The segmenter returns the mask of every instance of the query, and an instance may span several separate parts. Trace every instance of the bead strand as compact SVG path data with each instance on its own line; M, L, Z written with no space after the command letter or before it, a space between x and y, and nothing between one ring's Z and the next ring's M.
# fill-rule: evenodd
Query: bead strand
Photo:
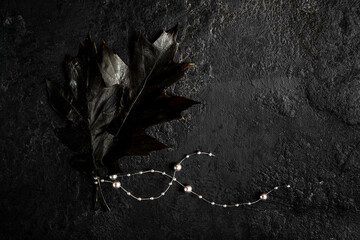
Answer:
M172 175L169 174L163 171L156 170L154 169L136 172L135 173L119 174L109 175L109 180L105 179L101 179L98 177L94 177L95 184L106 183L112 184L114 188L119 188L125 192L129 196L139 201L147 201L156 200L164 196L170 189L174 182L183 187L185 192L190 193L194 195L199 199L213 206L217 206L226 208L229 207L235 207L252 205L264 200L267 200L269 196L272 192L277 190L281 188L290 188L290 185L285 185L277 186L273 188L269 191L261 194L257 200L253 201L237 203L224 204L215 202L203 197L202 195L193 191L192 185L186 185L182 183L176 179L176 173L182 170L182 163L187 159L195 155L207 155L213 158L215 155L211 153L198 151L187 155L178 163L174 165L174 171ZM166 177L171 179L168 184L164 191L158 196L144 197L139 197L134 195L129 191L123 187L117 179L120 178L134 176L145 174L160 174Z

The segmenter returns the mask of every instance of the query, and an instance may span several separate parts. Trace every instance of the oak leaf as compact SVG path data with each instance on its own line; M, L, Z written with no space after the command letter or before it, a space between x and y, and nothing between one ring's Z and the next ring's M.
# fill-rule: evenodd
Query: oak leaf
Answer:
M129 66L103 42L99 50L89 36L80 46L77 57L66 57L65 66L68 80L67 84L63 86L53 81L47 81L50 105L68 120L67 126L56 130L57 135L65 145L77 153L74 164L81 171L99 176L103 176L119 172L118 160L122 157L136 155L148 155L150 152L167 148L165 144L146 134L146 128L161 123L181 118L181 112L198 102L183 97L166 94L166 88L181 79L191 64L174 62L174 56L178 48L178 44L176 41L177 27L165 32L152 44L141 35L137 38Z

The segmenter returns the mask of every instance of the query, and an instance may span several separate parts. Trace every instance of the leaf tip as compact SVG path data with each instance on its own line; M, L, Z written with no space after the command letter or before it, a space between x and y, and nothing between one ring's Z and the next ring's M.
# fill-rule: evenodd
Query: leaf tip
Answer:
M92 41L92 39L90 31L88 31L86 38L86 40Z
M47 89L51 88L52 82L51 80L46 79L46 83Z
M168 34L176 35L178 30L179 22L177 22L177 24L172 28L166 31Z

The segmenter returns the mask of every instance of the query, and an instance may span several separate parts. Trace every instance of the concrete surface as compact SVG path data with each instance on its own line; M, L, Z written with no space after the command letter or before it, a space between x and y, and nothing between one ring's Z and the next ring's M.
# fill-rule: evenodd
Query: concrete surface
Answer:
M0 239L360 239L360 233L360 133L360 5L358 1L295 0L291 1L266 0L226 1L202 0L171 1L165 0L143 1L54 1L17 1L3 0L0 10L0 98L1 196L0 200L1 226ZM202 102L185 113L185 121L175 121L152 128L150 134L173 148L144 158L130 158L121 160L120 165L124 172L152 168L170 171L170 166L185 154L198 150L213 151L217 158L199 157L190 161L178 177L208 198L224 202L256 200L260 193L276 185L290 183L294 188L277 192L268 200L254 206L233 209L215 208L185 193L178 187L173 188L163 199L151 202L138 202L109 187L105 187L104 192L112 211L91 211L93 185L89 180L68 165L73 153L55 137L53 129L66 124L51 108L47 102L45 79L63 82L65 78L63 64L65 54L76 55L79 42L90 32L94 40L99 43L103 38L126 63L129 58L129 42L136 31L154 40L164 29L172 28L178 21L180 46L178 59L196 63L183 80L169 91ZM163 178L144 178L122 183L134 192L142 195L157 192L167 183Z

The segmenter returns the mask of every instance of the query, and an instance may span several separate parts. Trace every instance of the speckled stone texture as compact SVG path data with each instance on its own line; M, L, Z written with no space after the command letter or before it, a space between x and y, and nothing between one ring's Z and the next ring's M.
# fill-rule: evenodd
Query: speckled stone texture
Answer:
M151 1L117 1L113 0L93 1L25 1L3 0L0 9L0 136L1 158L0 239L306 239L360 239L360 14L360 1L297 0L289 1L270 0L186 1L155 0ZM168 123L153 128L148 132L173 148L154 153L150 157L122 159L120 165L124 172L153 168L170 172L172 165L185 154L199 149L214 152L217 158L198 157L187 162L177 178L205 196L219 202L237 202L257 199L260 193L276 185L291 183L295 188L276 192L266 201L254 206L228 209L213 207L183 192L179 187L174 187L162 200L139 203L107 185L103 191L112 211L91 211L93 188L91 180L77 172L68 164L74 154L59 142L54 133L54 128L65 125L65 121L54 112L47 102L46 79L64 82L63 62L65 54L76 55L79 42L90 32L94 40L99 43L103 38L126 63L129 59L129 45L135 33L141 33L153 40L165 29L171 28L179 22L179 59L196 63L183 80L168 91L203 102L184 113L185 120ZM161 191L167 182L161 177L141 177L122 183L139 196Z

